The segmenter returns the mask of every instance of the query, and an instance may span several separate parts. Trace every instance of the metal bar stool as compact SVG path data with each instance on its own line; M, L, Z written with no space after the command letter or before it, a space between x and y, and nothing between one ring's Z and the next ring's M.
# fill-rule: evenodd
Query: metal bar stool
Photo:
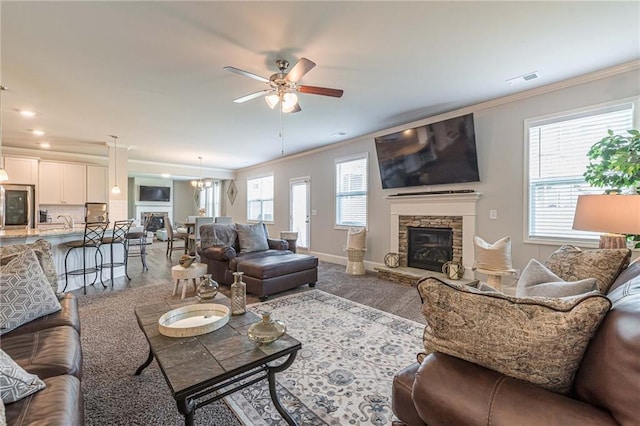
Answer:
M102 280L102 271L105 267L110 269L110 276L112 288L113 288L114 274L114 268L124 266L126 277L130 280L127 269L128 250L126 237L129 233L130 228L134 220L130 219L131 220L125 220L115 221L113 227L112 236L108 237L103 237L99 249L104 245L108 245L110 255L108 263L102 263L101 268L101 282ZM114 262L114 257L113 248L115 244L121 244L123 248L123 259L119 262Z
M105 231L108 226L108 222L95 222L93 223L86 223L84 233L83 240L75 240L64 243L68 250L65 256L64 262L65 274L65 285L63 292L65 291L68 285L68 275L83 275L83 289L85 295L86 293L86 278L87 274L96 273L92 286L98 278L98 273L101 269L102 257L99 247L103 238ZM82 249L82 268L69 271L67 265L68 258L71 252L77 249ZM94 258L94 266L87 265L87 253L90 249L95 249ZM102 278L100 277L102 285L106 287L102 281ZM100 256L100 263L98 263L98 256Z

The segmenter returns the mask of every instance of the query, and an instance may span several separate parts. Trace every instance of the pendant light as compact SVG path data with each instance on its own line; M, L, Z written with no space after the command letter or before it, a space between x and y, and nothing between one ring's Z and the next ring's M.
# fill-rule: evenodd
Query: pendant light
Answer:
M191 181L191 185L198 190L202 191L205 187L209 187L213 184L209 181L203 181L202 174L202 157L200 156L198 157L199 161L199 176L200 176L198 180L193 180Z
M118 137L114 135L109 136L113 138L114 144L114 185L111 190L112 195L113 194L120 194L120 189L117 183L117 178L118 174L117 173L117 141Z
M0 85L0 159L2 159L2 103L1 98L2 100L2 92L8 89L4 86ZM0 167L0 182L6 181L10 180L7 173L3 167Z

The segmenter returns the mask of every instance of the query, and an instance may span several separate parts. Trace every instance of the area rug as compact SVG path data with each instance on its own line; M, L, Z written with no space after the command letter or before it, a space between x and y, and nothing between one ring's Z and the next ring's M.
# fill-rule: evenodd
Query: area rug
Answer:
M254 312L269 311L274 319L281 319L287 326L287 332L303 344L293 365L277 376L279 399L299 425L389 425L393 419L391 404L391 393L393 377L396 372L415 361L416 355L422 348L422 334L424 325L317 290L313 290L250 306ZM227 402L246 425L276 425L285 424L271 402L266 384L256 384L228 397Z

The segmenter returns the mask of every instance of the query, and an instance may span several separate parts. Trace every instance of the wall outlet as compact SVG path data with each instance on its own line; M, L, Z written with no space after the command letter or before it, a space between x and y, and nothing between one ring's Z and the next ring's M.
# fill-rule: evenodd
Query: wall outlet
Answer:
M311 215L314 216L316 216L318 213L317 209L312 209L311 211Z
M493 209L489 210L489 219L494 220L496 220L498 216L498 213L496 209Z

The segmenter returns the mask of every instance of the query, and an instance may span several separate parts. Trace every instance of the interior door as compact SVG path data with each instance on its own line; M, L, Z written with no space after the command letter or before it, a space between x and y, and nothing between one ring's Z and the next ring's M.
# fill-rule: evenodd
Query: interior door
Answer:
M298 233L298 238L296 244L297 248L310 249L310 244L309 240L310 234L310 177L303 177L301 178L295 178L290 180L290 230Z

